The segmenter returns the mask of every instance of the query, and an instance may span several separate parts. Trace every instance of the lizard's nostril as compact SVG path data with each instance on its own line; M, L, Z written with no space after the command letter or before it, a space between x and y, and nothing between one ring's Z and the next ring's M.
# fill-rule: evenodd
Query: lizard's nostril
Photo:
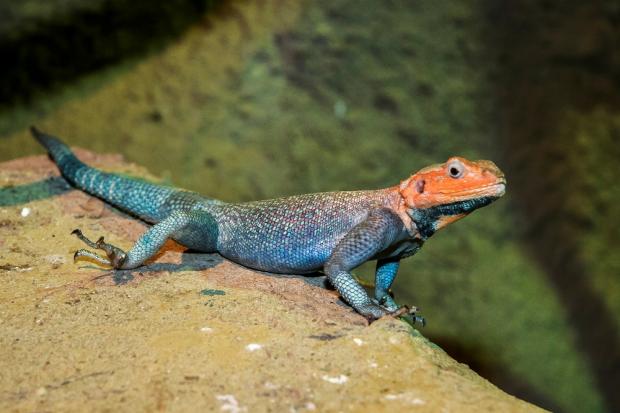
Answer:
M421 180L416 181L415 187L416 185L416 191L421 194L422 193L424 192L425 186L425 180L421 179Z

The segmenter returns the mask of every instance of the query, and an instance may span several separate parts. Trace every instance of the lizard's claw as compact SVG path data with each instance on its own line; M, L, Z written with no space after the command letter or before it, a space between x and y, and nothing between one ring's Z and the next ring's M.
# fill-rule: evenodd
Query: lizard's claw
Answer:
M424 317L418 315L412 314L412 324L419 323L423 327L427 326L426 325L426 321Z
M78 250L74 255L74 262L81 257L85 257L93 260L103 265L107 265L117 269L121 267L127 256L125 252L119 248L105 242L103 236L99 238L96 242L94 242L84 236L80 229L74 229L71 234L78 236L77 237L91 248L103 250L106 254L108 258L104 258L93 252L83 249Z
M377 304L373 303L356 309L362 315L371 323L383 317L388 316L396 318L401 317L410 318L412 324L419 323L424 327L426 325L426 321L423 317L416 314L419 309L415 307L402 306L393 311L389 311Z
M410 309L407 306L403 306L398 309L388 314L391 316L395 318L400 317L406 315L410 313Z
M83 257L96 262L99 264L106 266L112 266L111 261L91 251L89 251L84 249L80 249L75 252L74 257L74 262L78 261L79 259Z
M425 318L416 314L419 309L413 305L410 309L408 306L403 306L398 309L388 314L396 318L401 317L406 317L411 316L411 320L413 324L418 323L422 325L423 328L426 324Z
M384 315L388 315L395 318L402 317L410 317L412 324L420 323L423 327L426 325L426 321L423 317L416 314L419 310L419 308L415 306L407 307L409 306L401 306L399 307L389 295L385 295L379 299L373 299L374 303L382 307L386 312Z

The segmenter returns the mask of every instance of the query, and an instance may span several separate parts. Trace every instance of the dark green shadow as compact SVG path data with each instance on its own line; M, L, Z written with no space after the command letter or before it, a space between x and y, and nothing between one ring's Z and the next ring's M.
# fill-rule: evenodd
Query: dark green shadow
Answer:
M67 182L61 177L53 177L44 180L22 185L10 186L0 188L0 207L13 206L23 204L34 201L45 199L68 192L71 188Z

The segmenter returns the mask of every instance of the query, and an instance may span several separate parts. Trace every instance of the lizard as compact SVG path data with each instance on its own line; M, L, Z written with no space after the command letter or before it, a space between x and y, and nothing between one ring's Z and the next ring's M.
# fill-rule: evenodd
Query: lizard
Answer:
M506 177L493 162L487 160L471 161L461 157L451 157L444 163L425 167L394 186L380 189L303 194L274 199L235 203L209 198L198 193L104 172L86 165L75 156L69 147L57 138L31 127L31 133L46 150L59 169L61 174L71 185L153 225L127 251L105 242L104 236L93 242L78 229L72 232L92 249L104 251L105 257L85 248L75 251L74 260L85 259L119 270L138 268L153 257L169 238L190 249L208 253L218 253L225 258L249 268L272 273L305 274L322 271L345 302L371 322L384 316L414 315L412 320L424 323L424 319L405 306L399 307L390 294L401 260L417 253L429 237L439 230L503 196L506 188ZM374 297L370 296L352 274L352 270L369 260L376 260Z

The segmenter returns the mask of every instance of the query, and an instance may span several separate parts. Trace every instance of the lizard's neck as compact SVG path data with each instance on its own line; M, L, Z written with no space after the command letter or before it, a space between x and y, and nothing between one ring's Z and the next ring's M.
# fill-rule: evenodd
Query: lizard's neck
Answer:
M409 236L416 237L420 234L416 224L409 213L405 201L400 192L398 186L386 188L386 194L384 200L385 206L396 213L402 221Z
M443 228L449 224L458 220L466 216L474 210L487 205L494 201L497 198L484 196L481 197L439 205L427 208L419 209L413 208L408 210L408 213L417 227L420 234L421 238L425 240L431 236L437 231Z

